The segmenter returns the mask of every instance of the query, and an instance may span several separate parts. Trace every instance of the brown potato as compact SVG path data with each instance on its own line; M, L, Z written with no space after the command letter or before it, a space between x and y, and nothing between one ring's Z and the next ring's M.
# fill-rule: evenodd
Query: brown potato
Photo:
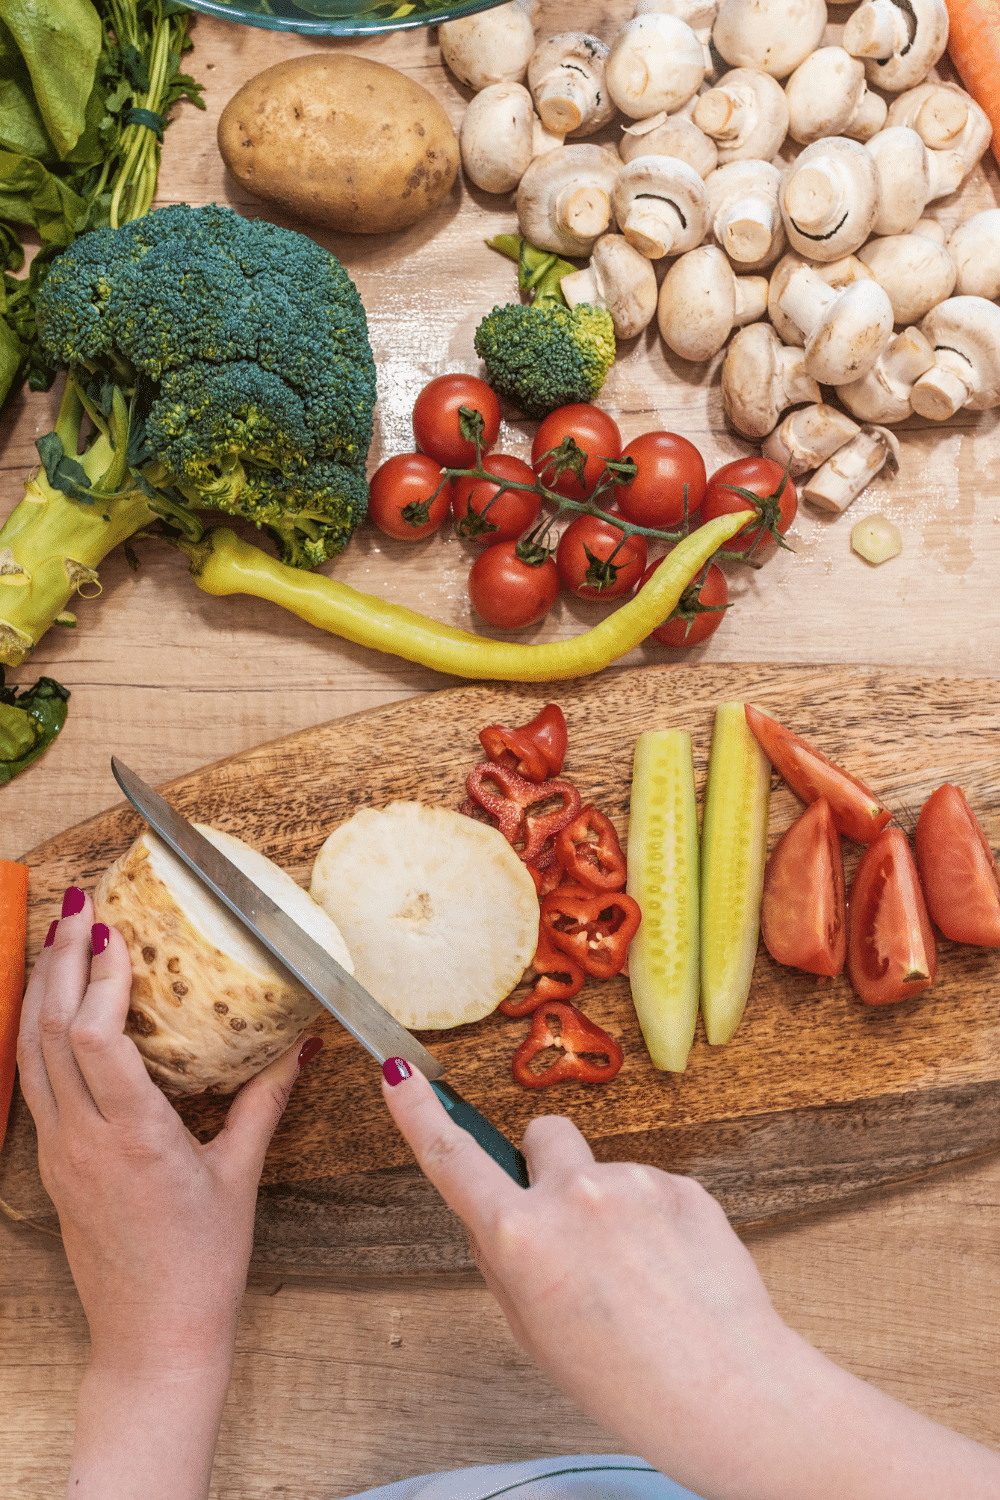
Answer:
M218 124L218 148L233 178L254 195L295 217L343 232L373 234L404 229L439 206L453 185L460 160L457 139L443 107L425 88L397 70L356 54L332 56L305 55L274 65L249 80L226 105Z

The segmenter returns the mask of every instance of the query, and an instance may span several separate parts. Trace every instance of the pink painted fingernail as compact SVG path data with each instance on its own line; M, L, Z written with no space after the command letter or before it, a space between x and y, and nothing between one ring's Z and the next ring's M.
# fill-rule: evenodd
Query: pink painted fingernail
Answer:
M298 1068L302 1068L317 1055L323 1047L324 1043L321 1037L315 1036L306 1040L301 1047L298 1060Z
M394 1087L411 1076L411 1071L406 1061L401 1058L392 1057L387 1059L382 1066L383 1076L389 1085Z
M102 954L107 948L110 937L110 931L106 924L98 922L91 927L91 948L94 955Z
M72 917L82 911L85 904L85 894L83 890L71 885L64 893L61 912L62 918Z
M55 936L59 923L59 919L54 919L49 926L46 937L44 941L44 947L49 947L53 945Z

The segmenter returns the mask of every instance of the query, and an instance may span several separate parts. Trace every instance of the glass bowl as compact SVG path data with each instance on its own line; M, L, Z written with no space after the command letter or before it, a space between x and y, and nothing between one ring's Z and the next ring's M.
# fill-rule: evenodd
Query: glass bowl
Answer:
M496 7L502 0L435 0L413 3L409 0L185 0L191 9L222 19L271 30L316 35L348 36L424 27Z

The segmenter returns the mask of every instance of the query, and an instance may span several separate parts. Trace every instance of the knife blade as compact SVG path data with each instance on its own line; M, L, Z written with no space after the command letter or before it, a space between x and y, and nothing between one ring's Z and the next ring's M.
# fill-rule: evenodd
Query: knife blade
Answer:
M305 987L381 1065L389 1057L401 1057L423 1073L455 1123L467 1130L522 1188L528 1186L527 1166L521 1152L449 1084L441 1080L445 1066L384 1008L346 969L214 845L163 798L113 755L110 764L118 785L149 826L289 973Z

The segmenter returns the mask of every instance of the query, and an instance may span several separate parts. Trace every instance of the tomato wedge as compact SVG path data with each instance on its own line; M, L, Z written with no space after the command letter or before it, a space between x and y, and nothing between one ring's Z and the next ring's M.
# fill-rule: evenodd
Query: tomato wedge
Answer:
M846 956L846 887L841 843L827 798L820 797L780 836L766 864L761 912L761 934L768 951L777 962L817 975L836 976L842 971Z
M919 816L915 837L916 859L927 906L933 920L946 939L985 946L1000 946L1000 875L992 850L960 787L947 783L938 788L925 803Z
M921 890L917 868L902 829L888 826L866 849L855 872L848 901L847 973L856 995L866 1004L878 1005L904 1000L931 986L937 973L937 951L933 928Z
M807 804L824 795L829 802L838 831L857 843L869 844L889 822L892 815L862 782L827 758L802 739L750 704L744 704L748 726L774 768L796 794Z

